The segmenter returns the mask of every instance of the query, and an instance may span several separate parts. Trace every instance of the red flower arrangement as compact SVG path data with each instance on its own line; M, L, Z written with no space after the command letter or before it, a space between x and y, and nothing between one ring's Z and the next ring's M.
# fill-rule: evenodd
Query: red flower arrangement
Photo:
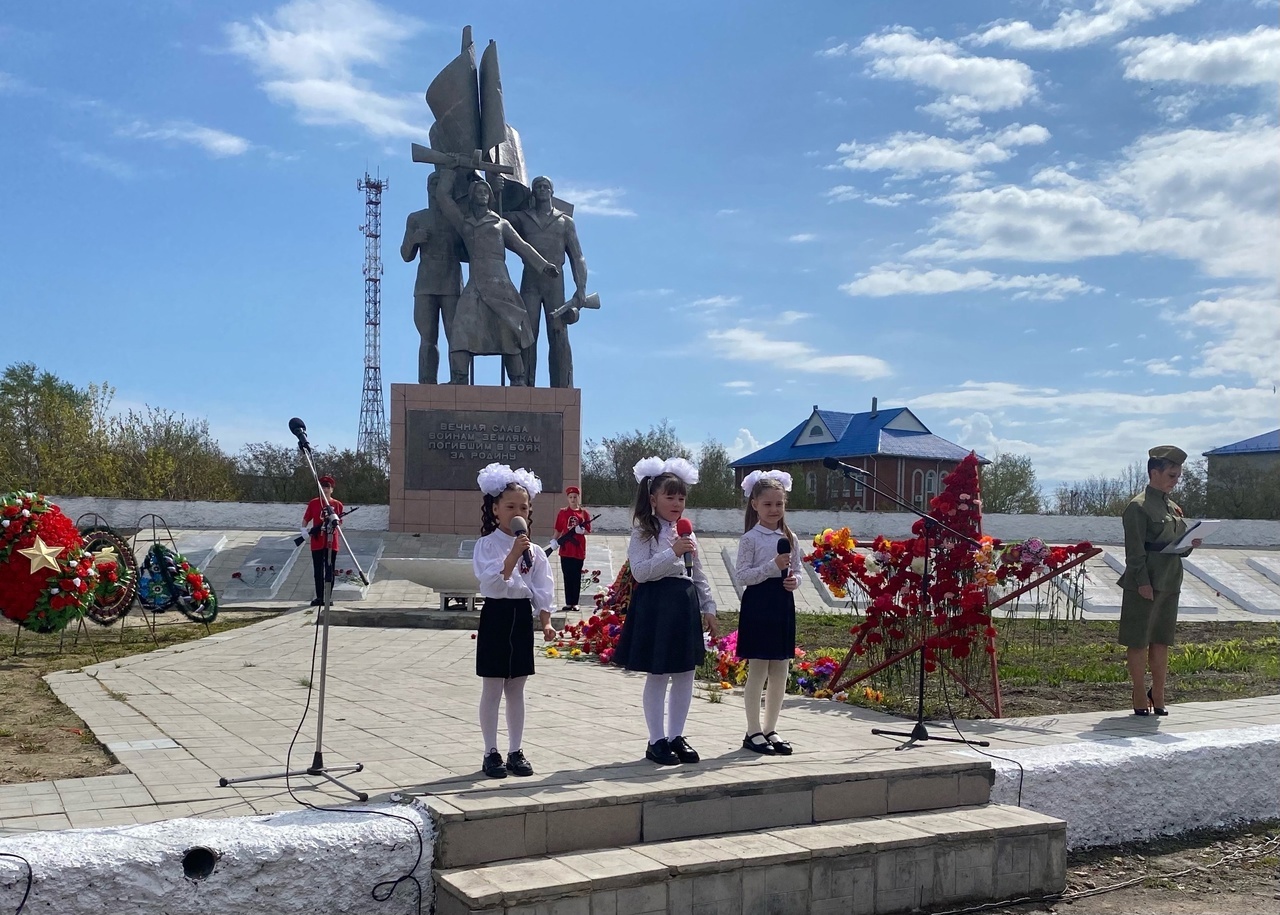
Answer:
M92 580L96 574L90 559L83 549L83 542L72 521L42 495L34 493L12 492L0 497L0 611L7 618L34 632L57 632L85 614L93 597ZM37 539L45 546L56 550L56 569L31 567L38 563L20 551L37 546Z
M614 581L609 587L595 595L596 613L578 623L567 625L555 645L559 648L579 648L586 654L595 655L603 665L611 662L635 584L628 562L624 563Z
M994 656L996 632L989 611L989 588L1010 581L1022 582L1054 570L1094 548L1088 543L1051 547L1036 539L1010 545L982 535L977 456L971 452L944 480L944 490L930 502L930 516L968 539L963 539L940 527L927 538L924 518L912 524L913 538L902 540L875 537L869 556L856 552L857 543L847 529L826 531L814 538L814 551L805 557L835 597L846 597L851 585L866 592L868 603L864 620L850 631L857 637L852 651L859 656L867 653L869 646L883 646L890 655L921 637L913 625L920 607L926 552L930 562L930 579L925 597L932 627L924 635L926 672L936 670L939 657L968 658L978 646ZM970 540L980 543L976 551Z

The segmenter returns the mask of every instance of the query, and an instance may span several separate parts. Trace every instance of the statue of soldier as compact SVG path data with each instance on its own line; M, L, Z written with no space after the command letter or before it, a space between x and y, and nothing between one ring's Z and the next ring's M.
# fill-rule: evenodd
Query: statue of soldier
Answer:
M469 187L467 211L462 211L452 196L458 173L456 167L444 171L435 192L435 199L444 216L460 235L466 247L470 269L467 283L457 304L450 344L451 384L466 384L471 357L477 355L501 355L508 378L513 386L527 386L529 377L521 356L536 341L520 297L508 274L505 258L507 249L516 252L526 264L526 272L540 272L550 278L559 276L559 267L545 259L517 233L508 221L498 216L490 207L493 194L491 186L483 180L474 181Z
M529 209L512 212L509 218L517 232L548 262L562 269L559 276L550 276L527 261L522 275L520 291L534 335L534 343L524 351L524 366L529 385L534 385L540 313L545 309L548 339L550 387L572 387L573 381L571 350L564 316L554 316L553 312L565 304L563 269L567 255L579 298L586 297L587 266L581 250L573 218L553 206L553 183L548 177L538 176L531 183L534 205Z
M452 338L454 317L462 285L460 264L465 251L461 238L437 206L430 205L440 178L438 171L428 176L428 208L409 213L400 252L404 261L409 264L416 256L419 260L414 291L414 322L421 336L418 365L418 383L423 384L436 384L440 358L438 343L440 322L443 318L446 342Z

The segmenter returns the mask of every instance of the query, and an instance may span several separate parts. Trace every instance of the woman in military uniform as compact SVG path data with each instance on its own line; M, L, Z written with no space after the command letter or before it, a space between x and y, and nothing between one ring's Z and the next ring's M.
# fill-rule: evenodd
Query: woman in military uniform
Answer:
M1127 647L1127 666L1132 682L1133 707L1135 715L1168 715L1164 702L1169 646L1174 643L1180 589L1183 577L1182 558L1190 554L1191 548L1177 555L1160 552L1187 532L1182 510L1169 496L1181 478L1186 453L1173 445L1150 448L1148 464L1149 484L1131 500L1122 515L1127 569L1118 581L1123 590L1118 641ZM1145 671L1149 667L1152 678L1151 688L1145 688ZM1200 546L1200 539L1192 540L1192 548Z

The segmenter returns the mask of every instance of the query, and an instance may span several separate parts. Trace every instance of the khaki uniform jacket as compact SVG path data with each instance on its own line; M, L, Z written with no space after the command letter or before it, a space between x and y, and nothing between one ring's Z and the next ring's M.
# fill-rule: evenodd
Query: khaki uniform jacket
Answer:
M1183 576L1182 558L1190 554L1191 550L1175 555L1147 551L1147 544L1169 544L1185 534L1187 527L1182 510L1168 495L1148 485L1144 492L1135 496L1124 510L1122 517L1124 536L1126 568L1118 583L1123 589L1134 590L1148 584L1156 591L1179 591Z

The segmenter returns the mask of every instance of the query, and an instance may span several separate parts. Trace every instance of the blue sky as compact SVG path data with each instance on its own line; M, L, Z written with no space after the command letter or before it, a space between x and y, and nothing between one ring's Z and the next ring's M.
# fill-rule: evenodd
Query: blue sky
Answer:
M304 416L317 444L355 445L363 353L363 199L355 184L366 168L391 179L384 201L383 368L385 381L415 381L417 336L411 321L413 269L397 256L405 214L424 205L426 168L409 162L409 142L424 141L432 118L421 95L471 23L478 46L498 40L509 120L520 130L530 171L554 177L558 195L574 202L593 289L605 304L573 328L575 379L583 392L585 437L596 438L669 419L691 444L714 436L738 455L785 433L816 404L836 411L907 405L938 434L981 451L1030 454L1043 482L1114 473L1166 440L1197 453L1280 425L1279 128L1280 31L1274 2L1169 0L945 4L708 2L481 4L468 16L450 6L352 0L76 3L54 1L0 12L0 167L8 178L0 224L0 304L12 330L0 338L0 363L28 360L75 382L111 381L121 408L146 402L205 417L227 451L253 440L289 441L287 418ZM496 384L497 360L484 359L478 376Z

